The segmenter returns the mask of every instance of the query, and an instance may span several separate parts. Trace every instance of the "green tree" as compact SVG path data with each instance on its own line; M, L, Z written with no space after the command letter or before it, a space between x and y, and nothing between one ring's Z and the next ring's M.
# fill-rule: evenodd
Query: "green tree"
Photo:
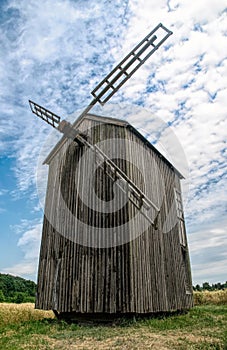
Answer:
M5 301L5 297L3 292L4 291L0 290L0 302L4 302Z
M212 288L208 282L204 282L202 286L203 290L208 290L208 291L212 289Z
M201 291L202 289L198 283L195 287L196 292L197 291Z
M26 298L26 297L25 293L21 292L17 292L15 295L14 300L15 303L19 304L25 302Z
M18 293L23 293L26 300L34 300L35 296L36 289L36 285L34 281L26 280L20 277L16 277L8 274L1 274L0 272L0 290L2 290L6 302L22 302L19 300L22 300L22 296L18 296Z

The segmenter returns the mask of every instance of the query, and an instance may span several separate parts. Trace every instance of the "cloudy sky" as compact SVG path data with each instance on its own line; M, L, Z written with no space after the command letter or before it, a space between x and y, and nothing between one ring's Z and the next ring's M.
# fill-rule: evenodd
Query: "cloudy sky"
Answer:
M173 31L172 36L111 100L113 104L120 105L124 103L149 111L129 121L150 136L154 133L152 120L156 118L166 124L165 134L170 132L176 136L184 152L188 168L184 201L187 229L194 284L207 281L213 283L227 281L227 219L226 182L227 90L227 5L225 0L201 0L194 2L187 0L131 0L125 1L89 0L25 0L1 0L0 7L1 60L0 65L0 214L0 272L11 273L35 280L36 276L43 214L37 190L37 163L44 144L52 130L30 113L28 102L29 98L65 117L87 105L91 101L90 93L99 81L154 27L160 22ZM167 138L160 134L162 149L168 149ZM42 179L45 183L46 169ZM176 149L175 158L179 158Z

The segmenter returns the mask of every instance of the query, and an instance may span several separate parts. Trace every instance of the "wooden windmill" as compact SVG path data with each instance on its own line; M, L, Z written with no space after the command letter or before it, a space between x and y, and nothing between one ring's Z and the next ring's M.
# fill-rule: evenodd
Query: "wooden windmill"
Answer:
M108 117L101 117L89 112L96 103L105 104L111 97L163 43L173 33L160 23L102 80L92 92L94 98L73 125L36 103L29 101L32 112L64 134L62 138L47 157L45 163L49 165L49 172L40 256L36 308L54 310L57 316L67 317L111 315L140 314L187 309L193 306L191 274L182 203L180 181L182 176L165 157L160 154L135 128L125 121ZM112 210L107 210L115 195L118 206L112 206ZM93 174L93 179L88 178L88 174Z

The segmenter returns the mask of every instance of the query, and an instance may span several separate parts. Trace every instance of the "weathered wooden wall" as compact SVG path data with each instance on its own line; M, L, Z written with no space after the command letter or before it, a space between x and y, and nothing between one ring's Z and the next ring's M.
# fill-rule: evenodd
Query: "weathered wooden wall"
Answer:
M144 149L143 153L139 147L137 152L126 145L124 149L115 149L121 159L124 152L128 161L116 160L117 165L135 182L160 209L160 214L158 220L158 230L151 226L136 238L122 245L106 248L92 248L75 243L77 234L83 236L84 232L79 232L82 227L77 227L65 210L61 211L59 198L62 196L71 214L88 223L92 238L92 227L112 227L119 226L130 221L136 214L136 208L130 203L112 214L102 214L102 205L93 211L83 204L78 195L77 191L78 185L84 192L84 177L91 171L94 164L81 161L79 173L77 167L84 151L83 147L79 147L74 143L66 142L61 149L50 162L48 183L46 199L46 214L44 218L38 278L38 286L36 302L36 308L57 310L61 312L96 313L145 313L176 310L190 308L193 303L192 297L190 265L187 245L183 248L180 243L174 196L174 187L180 190L180 182L179 178L167 163L128 127L112 124L103 124L93 119L85 119L82 123L83 128L89 130L88 135L92 143L108 138L123 138L137 143ZM114 194L108 189L112 188L111 182L101 169L97 169L94 185L97 193L103 200L109 201ZM138 230L142 220L147 220L140 216L133 225L134 230ZM165 221L171 229L164 233ZM138 170L133 164L143 164ZM56 231L56 226L61 228L60 233ZM144 183L145 173L148 180ZM100 242L101 247L106 242ZM133 229L129 224L128 229ZM105 239L100 235L100 240ZM107 235L106 240L111 238Z

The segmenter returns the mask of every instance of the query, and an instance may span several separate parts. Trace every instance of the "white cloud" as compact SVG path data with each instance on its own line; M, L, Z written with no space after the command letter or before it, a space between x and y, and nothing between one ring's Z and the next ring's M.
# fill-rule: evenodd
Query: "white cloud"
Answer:
M191 257L192 269L193 278L194 284L200 283L207 281L214 283L221 281L226 281L227 277L226 275L227 251L227 221L225 217L219 217L219 227L213 228L212 229L212 225L206 224L204 221L202 224L198 224L198 220L195 220L194 227L188 237L189 241Z
M6 211L5 205L4 205L2 200L0 202L0 214L5 213ZM4 196L8 194L8 190L6 189L0 189L0 197ZM3 208L3 204L4 206Z
M18 246L22 248L25 254L24 257L27 260L33 259L38 256L39 250L39 246L41 235L42 229L42 225L40 222L39 224L33 225L30 229L23 233L18 242Z
M35 274L37 273L37 266L38 260L36 259L32 259L34 260L27 260L20 263L16 264L13 266L2 269L2 273L12 274L12 275L30 279L31 278L33 279Z
M194 285L198 284L202 285L203 282L217 283L221 281L221 282L225 282L226 280L226 270L227 262L226 255L222 257L222 261L211 261L207 262L204 264L198 263L200 264L195 264L193 267L193 274L192 272L193 277Z
M1 270L4 273L10 273L14 275L21 276L29 278L34 278L35 274L37 273L38 259L39 252L42 227L42 223L36 221L21 220L21 223L12 227L16 234L20 235L17 246L22 250L23 254L23 259L19 262L12 266L9 266Z
M224 229L210 229L208 228L204 231L196 232L192 233L189 237L190 239L190 249L192 253L201 253L202 250L207 250L205 249L216 247L220 247L222 246L227 247L227 239L226 230L227 228L226 225ZM223 225L223 220L222 223Z

